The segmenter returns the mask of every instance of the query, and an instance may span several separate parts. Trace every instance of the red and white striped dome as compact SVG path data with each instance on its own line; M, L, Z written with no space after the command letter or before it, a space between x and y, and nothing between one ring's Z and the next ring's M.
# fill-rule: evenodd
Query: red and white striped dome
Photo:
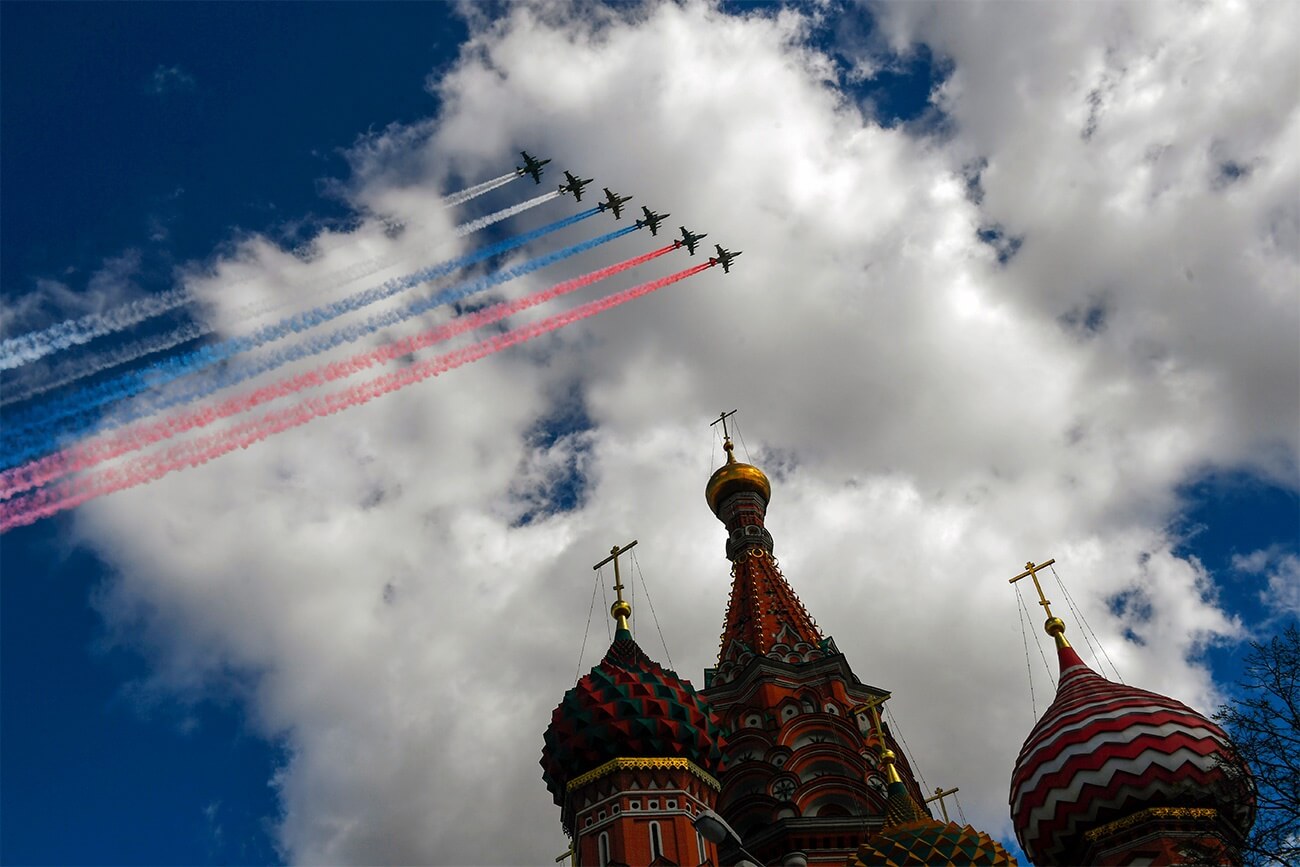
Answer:
M1037 865L1080 863L1086 831L1150 806L1213 807L1244 835L1253 823L1254 801L1248 770L1234 757L1223 729L1178 701L1148 691L1110 682L1090 669L1068 645L1059 647L1060 677L1056 698L1025 741L1015 765L1010 792L1011 815L1021 847Z

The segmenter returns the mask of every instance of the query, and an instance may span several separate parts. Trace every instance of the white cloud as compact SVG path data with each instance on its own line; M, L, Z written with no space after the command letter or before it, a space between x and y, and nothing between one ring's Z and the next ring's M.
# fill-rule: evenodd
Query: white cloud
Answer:
M1234 555L1231 565L1234 570L1248 574L1264 576L1267 581L1267 588L1259 593L1261 602L1279 618L1300 617L1300 558L1293 552L1286 551L1277 546L1258 550L1246 555Z
M104 608L111 622L150 649L160 686L183 694L241 684L260 732L287 740L280 842L296 862L537 863L566 847L537 766L543 728L574 675L594 561L633 536L677 670L697 682L714 657L728 589L722 530L704 506L711 415L737 406L752 458L775 477L769 524L785 574L863 680L894 691L894 714L931 784L960 785L968 819L993 833L1007 833L1006 793L1012 760L1033 721L1011 577L1025 560L1052 557L1125 679L1211 710L1219 695L1194 656L1206 643L1243 634L1217 602L1212 579L1165 530L1180 484L1206 467L1248 467L1296 485L1297 385L1295 60L1282 43L1291 6L888 5L875 10L898 50L924 40L955 69L936 97L951 121L943 140L875 127L834 83L831 63L804 43L807 23L795 11L734 17L688 2L639 8L519 6L499 21L478 21L460 62L435 84L443 109L437 120L368 137L353 154L354 179L339 190L372 219L357 236L327 235L306 264L255 240L197 289L221 312L375 257L414 260L453 224L435 200L458 183L498 175L521 147L587 174L744 254L729 277L714 270L557 335L82 510L79 529L122 573ZM514 527L569 459L589 471L582 508ZM636 235L502 289L511 296L647 249L652 241ZM577 393L594 428L547 448L534 427ZM995 224L1024 243L1006 263L976 233ZM643 605L637 634L653 657L665 659ZM1052 685L1031 647L1039 711ZM1081 646L1082 626L1057 594L1051 596ZM966 173L983 162L978 205L967 193ZM596 623L583 668L604 650L603 628ZM1227 160L1249 169L1228 183L1214 167ZM562 241L609 229L604 215ZM677 253L646 276L687 265ZM409 226L394 239L382 217ZM1133 600L1114 616L1107 601Z

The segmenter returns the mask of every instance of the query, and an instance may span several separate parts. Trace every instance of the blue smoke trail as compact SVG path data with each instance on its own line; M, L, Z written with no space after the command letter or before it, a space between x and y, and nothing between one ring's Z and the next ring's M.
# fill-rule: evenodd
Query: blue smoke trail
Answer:
M190 303L195 299L187 288L179 288L166 292L129 302L106 312L89 314L78 319L65 321L41 330L0 341L0 370L16 368L56 352L89 342L98 337L121 330ZM442 199L444 207L457 206L506 184L520 176L517 171L474 185Z
M12 442L32 428L46 425L66 416L83 413L110 402L133 396L149 388L161 385L292 333L304 331L374 302L511 250L599 213L599 208L592 208L532 231L501 241L455 259L386 282L330 304L290 316L243 337L232 338L171 358L158 361L146 367L82 389L15 414L4 425L5 452ZM0 459L7 467L14 456L6 454Z
M95 420L89 412L77 412L77 419L63 434L80 436L97 433L115 428L165 409L197 400L291 362L330 350L443 305L448 304L530 273L638 230L640 226L632 225L527 261L520 264L441 291L428 298L418 299L400 309L374 315L361 322L295 344L250 363L229 366L186 389L149 395L110 418ZM12 453L5 456L5 464L21 462L56 448L58 435L41 432L15 443Z
M188 324L163 335L158 335L118 347L107 353L79 359L70 364L66 363L47 376L48 381L25 387L16 393L7 393L0 397L0 407L26 401L39 395L103 371L202 337L216 330L214 322ZM373 258L354 265L311 287L310 294L316 295L343 286L400 262L403 256ZM457 226L453 237L460 238L559 197L561 193L552 191ZM247 304L232 314L236 320L251 319L292 304L301 299L291 296ZM74 344L54 345L54 350L65 349Z

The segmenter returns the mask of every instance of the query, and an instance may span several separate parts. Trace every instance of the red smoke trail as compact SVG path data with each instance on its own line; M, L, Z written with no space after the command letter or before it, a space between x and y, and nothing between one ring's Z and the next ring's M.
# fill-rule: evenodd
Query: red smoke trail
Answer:
M359 371L403 356L549 301L645 263L676 249L675 244L667 246L560 283L546 290L509 302L502 302L422 333L311 371L281 380L244 395L231 398L215 405L192 410L145 425L126 429L101 439L71 447L0 473L0 501L72 473L82 471L124 454L141 449L177 435L250 410L264 403L354 374Z
M307 399L287 409L274 411L230 429L180 443L159 454L138 457L121 467L59 483L0 505L0 532L64 511L96 497L143 484L185 467L201 465L236 448L244 448L275 434L371 400L576 322L657 290L712 267L713 262L705 262L690 268L637 286L471 345L328 395Z

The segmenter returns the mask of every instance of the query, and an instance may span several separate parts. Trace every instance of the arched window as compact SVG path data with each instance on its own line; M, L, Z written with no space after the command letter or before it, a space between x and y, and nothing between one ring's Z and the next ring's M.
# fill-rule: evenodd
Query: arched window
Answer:
M708 859L705 841L702 835L697 830L696 834L699 859L699 864L703 865Z
M650 845L650 857L652 862L663 856L663 846L659 822L653 821L649 823Z
M598 839L598 859L599 867L607 867L610 861L610 845L608 832L600 832Z

